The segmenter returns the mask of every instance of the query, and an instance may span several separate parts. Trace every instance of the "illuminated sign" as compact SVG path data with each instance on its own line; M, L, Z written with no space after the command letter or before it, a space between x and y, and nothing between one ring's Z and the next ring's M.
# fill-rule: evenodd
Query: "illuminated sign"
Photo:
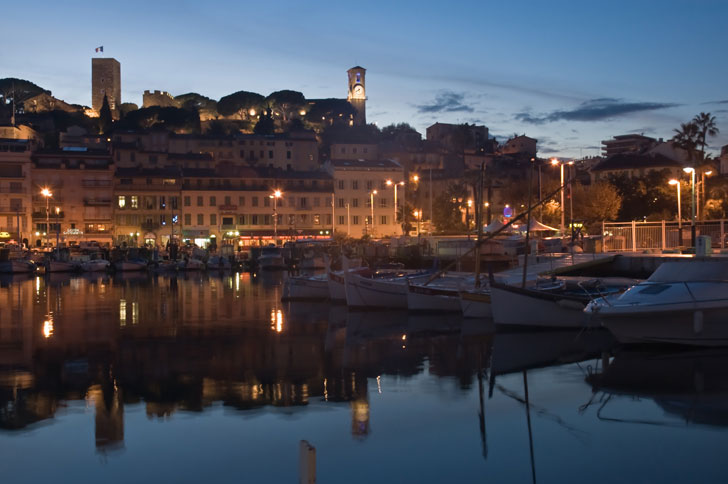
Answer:
M10 238L11 236L9 232L2 231L1 233L0 231L0 238Z
M503 213L504 217L509 218L511 218L513 215L513 211L511 207L510 206L506 206L503 211Z
M65 235L73 235L78 236L83 235L83 232L79 229L73 228L69 228L62 233Z

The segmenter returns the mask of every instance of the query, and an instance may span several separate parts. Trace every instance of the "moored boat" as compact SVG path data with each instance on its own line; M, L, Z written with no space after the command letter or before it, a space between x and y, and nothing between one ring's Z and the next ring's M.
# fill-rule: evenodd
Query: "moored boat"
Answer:
M418 283L408 283L407 303L409 311L461 312L459 293L460 286L469 285L473 285L474 280L472 275L443 275L428 283L425 281Z
M623 278L605 279L573 278L561 278L557 279L540 279L528 282L524 288L495 282L491 282L491 302L493 317L496 324L506 325L563 328L596 327L600 324L584 314L584 308L594 298L623 291L635 282Z
M10 273L14 274L19 273L30 273L35 271L36 267L35 263L31 260L27 259L12 259L0 262L0 273Z
M353 271L344 272L346 299L348 307L361 308L407 308L408 281L416 282L431 277L431 273L421 273L392 272L375 274L371 277L366 277Z
M459 292L461 310L464 318L488 318L492 317L492 309L490 287L482 288L465 290Z
M126 272L147 270L148 263L145 259L141 259L131 258L133 259L121 260L114 263L114 267L117 271Z
M105 271L109 269L111 265L109 261L104 259L93 259L91 260L85 261L80 264L80 270L83 272L98 272Z
M717 260L693 260L677 262L663 262L647 280L635 285L620 295L595 299L586 307L585 312L593 321L603 324L621 343L669 343L704 346L728 346L728 262Z
M73 261L47 260L45 263L46 273L62 272L73 272L79 269L79 264Z
M205 266L204 262L198 259L194 258L186 258L177 262L177 266L178 270L187 271L195 271L204 270Z
M283 256L282 249L271 244L271 245L262 249L260 255L257 259L258 267L262 270L282 270L286 269L285 260Z
M328 274L321 274L312 276L302 276L290 277L284 284L282 300L323 300L329 298Z

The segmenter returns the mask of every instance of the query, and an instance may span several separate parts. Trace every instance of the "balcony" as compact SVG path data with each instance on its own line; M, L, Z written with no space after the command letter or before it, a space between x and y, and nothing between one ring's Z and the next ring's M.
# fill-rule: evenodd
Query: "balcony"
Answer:
M144 222L140 225L142 229L148 231L153 231L159 229L161 226L161 224L157 222Z
M64 199L62 196L58 196L54 195L54 196L50 197L49 202L52 206L52 204L63 203ZM35 203L42 204L40 203L45 204L46 202L46 197L45 197L41 195L33 195L32 200Z
M65 212L61 211L57 213L52 209L48 214L48 218L53 221L54 220L61 219L65 217ZM33 219L46 220L46 211L44 210L42 211L35 211L31 214Z
M20 194L24 194L28 191L25 188L21 187L16 187L0 186L0 193Z
M24 213L26 209L26 207L22 206L11 205L9 206L0 206L0 213Z
M82 187L90 188L97 187L111 187L112 185L112 181L110 180L82 180Z
M112 202L108 199L84 198L84 205L87 206L110 206Z

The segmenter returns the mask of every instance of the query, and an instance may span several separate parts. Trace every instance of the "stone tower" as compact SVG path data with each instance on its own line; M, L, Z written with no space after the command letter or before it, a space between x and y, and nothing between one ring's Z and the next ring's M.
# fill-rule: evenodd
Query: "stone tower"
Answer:
M347 99L352 106L356 109L357 113L354 119L354 124L359 126L366 124L366 102L365 77L366 69L359 66L357 66L348 70L348 94Z
M92 58L92 107L97 113L101 110L103 103L104 95L106 95L112 112L116 118L121 102L121 87L120 64L115 58Z

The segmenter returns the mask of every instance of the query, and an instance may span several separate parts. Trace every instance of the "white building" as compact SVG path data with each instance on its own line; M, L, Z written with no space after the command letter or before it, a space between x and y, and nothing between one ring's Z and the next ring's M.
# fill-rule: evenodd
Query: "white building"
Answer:
M403 207L406 196L404 171L401 165L391 160L366 161L362 160L332 160L325 166L334 179L334 226L336 231L357 238L367 235L379 237L402 235L401 223L396 220L397 207ZM395 186L396 187L397 203L395 207Z

